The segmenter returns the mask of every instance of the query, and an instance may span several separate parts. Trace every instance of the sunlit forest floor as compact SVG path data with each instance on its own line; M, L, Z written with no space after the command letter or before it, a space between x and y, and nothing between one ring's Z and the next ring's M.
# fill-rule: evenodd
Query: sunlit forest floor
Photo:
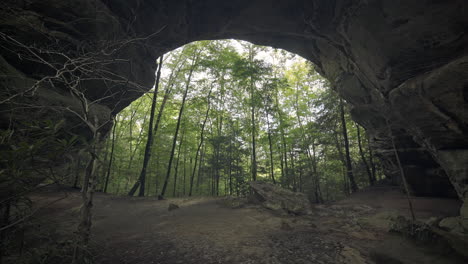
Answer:
M380 186L359 192L342 201L323 205L314 206L312 214L307 216L280 216L256 205L246 204L235 206L226 198L182 198L159 201L152 198L121 197L97 193L95 201L91 244L96 263L130 263L134 264L143 263L280 263L462 263L464 262L435 248L413 242L396 233L389 232L389 218L396 215L408 215L407 201L397 188ZM75 230L79 213L80 193L72 189L51 189L33 195L36 206L47 206L38 211L37 220L42 223L33 231L48 234L49 238L64 243ZM459 207L458 201L445 199L423 198L414 198L414 204L417 218L423 220L435 216L456 215ZM176 204L180 208L173 210L168 210L170 204Z

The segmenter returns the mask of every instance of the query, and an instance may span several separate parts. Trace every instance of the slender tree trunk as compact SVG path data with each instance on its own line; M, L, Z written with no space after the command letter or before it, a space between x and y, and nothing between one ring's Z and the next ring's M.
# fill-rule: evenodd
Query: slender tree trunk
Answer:
M132 174L131 170L136 153L137 153L138 147L135 147L132 151L130 157L129 162L127 166L127 174L129 174L127 177L127 179L124 190L127 190L132 177L130 177L130 174ZM149 110L147 111L144 117L139 134L137 139L136 146L140 146L141 142L142 142L144 137L143 136L144 128L146 124Z
M112 131L110 134L110 138L105 140L106 142L104 151L104 155L102 159L102 165L98 166L98 169L101 169L101 172L98 170L98 174L103 176L101 177L103 180L102 184L101 189L102 192L104 189L105 182L107 171L108 158L110 150L109 151L112 139ZM112 128L111 130L113 130L113 125ZM106 164L105 166L103 165Z
M139 196L144 196L145 192L146 176L147 168L151 155L151 149L153 141L153 124L156 104L159 87L159 83L160 79L163 60L163 56L161 56L159 60L159 65L157 74L156 78L154 96L153 94L152 103L150 117L150 121L148 129L148 134L147 143L145 149L143 164L139 179L134 185L127 195L132 196L140 186Z
M193 60L186 83L185 85L186 85L182 100L182 103L179 112L176 128L173 139L173 142L166 175L161 193L158 199L163 199L165 194L169 179L172 167L172 163L174 158L175 149L177 144L177 139L180 127L182 117L188 92L194 70L198 61L198 57L200 53L201 52L196 52L198 53L194 56Z
M252 180L255 181L256 181L257 175L257 166L256 147L256 134L255 115L255 109L252 101L251 111L251 115L252 135ZM252 93L251 97L253 101L253 87L252 89Z
M372 187L375 183L375 179L374 179L369 166L365 157L364 152L362 146L361 136L360 131L360 126L356 123L357 130L357 134L359 151L363 164L365 165L366 171L368 175L369 181L369 183Z
M303 190L303 182L302 175L303 171L302 166L299 166L298 173L299 171L299 184L298 182L299 188L299 192L302 192Z
M342 126L342 130L345 149L346 166L347 170L347 175L349 179L350 185L352 192L356 192L358 189L353 173L351 160L349 148L348 132L347 132L345 116L344 107L344 103L342 99L340 97L340 106L339 104L340 110L340 114Z
M283 166L284 166L283 170L284 176L283 174L284 179L288 178L289 176L289 168L287 154L287 147L285 134L282 119L280 114L280 120L279 118L280 124L280 130L282 142L282 155L281 155L284 162L283 161Z
M202 126L200 134L200 142L197 148L196 154L195 156L194 165L192 169L193 170L190 179L189 196L192 196L193 187L194 179L196 171L198 161L198 157L203 144L204 140L205 127L207 122L210 110L211 105L210 100L211 96L212 88L211 88L208 94L207 101L207 109L204 120L202 124Z
M273 152L272 141L272 137L270 123L268 115L268 112L267 114L267 118L268 136L269 147L270 157L270 174L273 184L276 184L276 181L274 175L274 163Z
M115 145L115 140L116 128L118 123L116 118L114 118L114 125L112 130L111 149L107 171L106 175L104 188L103 192L106 193L107 191L109 179L110 177L113 160L114 151Z
M295 193L297 190L297 185L295 169L295 162L293 152L291 149L289 153L290 154L291 168L291 172L293 183L291 184L293 184L292 188Z
M317 171L316 157L314 139L312 142L313 156L310 152L310 143L309 145L310 140L306 134L305 130L302 123L299 110L299 87L300 86L296 85L296 99L295 97L296 114L303 140L303 147L306 151L309 168L312 174L312 179L314 183L315 195L316 203L320 203L322 199L320 192L320 184L319 177Z
M166 104L172 89L172 85L168 85L165 91L165 93L159 109L155 124L154 129L154 134L156 134L158 130L159 126L165 107Z
M206 145L205 143L202 147L201 152L199 165L198 170L196 187L197 193L200 194L199 189L201 183L202 173L204 172L204 168L203 167L205 163ZM194 167L195 169L195 166Z
M140 142L141 136L141 132L144 129L141 129L140 134L139 132L140 136L137 139L137 144L135 148L135 150L133 150L133 131L134 125L133 121L135 116L139 109L139 108L143 101L140 100L138 104L133 111L130 117L129 124L128 123L129 135L129 142L130 158L128 164L127 173L130 174L131 172L131 168L136 150L137 150ZM144 124L146 120L146 115L145 115L143 123ZM120 180L119 183L118 188L120 188Z
M275 93L275 107L277 111L278 115L279 126L281 137L281 144L280 149L282 146L282 150L280 150L281 156L280 161L282 174L282 178L285 179L288 177L289 170L287 156L287 147L285 134L283 116L280 108L279 106L278 91L276 88Z
M252 139L252 162L251 166L252 180L256 182L257 176L257 166L256 145L256 133L255 112L255 92L254 94L255 86L253 76L250 76L250 95L251 121L251 125L252 129L251 133ZM253 63L254 56L253 51L253 47L251 44L249 47L249 63Z
M315 190L316 202L319 203L323 203L322 193L321 190L320 179L319 175L317 171L317 161L316 152L315 143L313 140L312 145L312 156L313 164L312 162L313 167L313 171L315 183ZM310 152L308 149L308 153L310 156Z
M232 140L233 142L233 137L229 139L229 167L228 171L229 183L229 195L232 195L232 165L233 151L233 147ZM232 130L232 122L231 124L231 132Z
M183 176L183 196L187 195L186 194L186 164L187 166L186 161L186 151L185 149L184 156L184 161L183 165L184 163Z
M185 126L182 132L181 139L181 140L179 144L177 156L176 160L176 164L174 174L173 194L173 197L176 197L177 182L178 174L178 170L180 161L181 147L183 143L185 134L186 127Z
M342 163L344 167L343 174L343 191L345 195L349 195L349 191L348 180L346 170L347 167L346 162L345 156L343 152L342 147L340 143L339 135L336 128L333 133L335 142L336 148L338 152L340 160Z
M239 164L240 164L240 159L237 159L236 162L237 173L236 182L236 194L238 198L240 195L239 177L240 177L242 173L242 169L241 171Z
M97 159L99 151L101 135L98 131L94 130L93 133L93 141L89 151L91 156L87 166L85 176L83 181L81 195L82 193L82 205L80 211L80 221L77 230L77 239L73 254L72 264L77 264L86 263L88 258L88 249L87 249L90 237L92 221L92 215L93 199L97 176Z
M281 179L283 179L284 181L285 177L285 173L284 169L283 156L280 144L278 144L278 150L281 155L280 160L281 177Z

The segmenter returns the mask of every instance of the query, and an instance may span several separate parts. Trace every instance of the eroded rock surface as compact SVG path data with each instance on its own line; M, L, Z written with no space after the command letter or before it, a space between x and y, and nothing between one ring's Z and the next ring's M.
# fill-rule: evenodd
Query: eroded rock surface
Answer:
M6 35L26 44L40 48L57 47L69 57L79 56L84 52L97 51L109 61L105 69L125 80L108 87L101 82L91 81L82 83L89 88L86 93L91 98L107 97L98 104L115 114L152 86L156 58L164 52L195 40L208 39L237 38L294 52L314 62L317 68L352 107L353 118L366 128L377 153L382 160L387 174L399 183L398 171L389 138L391 130L411 188L415 194L433 196L457 196L466 200L468 192L468 2L461 0L446 1L334 0L327 1L291 0L268 1L264 0L243 0L229 1L207 0L194 1L152 0L131 1L83 0L64 1L50 0L5 0L0 6L1 42L0 67L12 69L9 74L1 75L1 90L12 92L24 90L25 80L38 80L51 72L41 64L24 61L19 54L25 53L7 41ZM44 84L43 89L67 96L67 92ZM3 114L0 126L8 125L9 116ZM56 99L49 98L51 104L57 103ZM119 49L113 50L111 45L117 45Z
M311 213L311 205L305 194L298 192L293 192L277 185L272 184L264 182L254 181L249 183L254 193L252 198L266 208L272 210L276 212L285 214L304 215Z

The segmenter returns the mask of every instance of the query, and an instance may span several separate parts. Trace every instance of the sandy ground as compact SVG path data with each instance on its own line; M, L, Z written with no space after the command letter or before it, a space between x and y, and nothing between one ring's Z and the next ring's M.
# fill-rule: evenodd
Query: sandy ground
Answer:
M313 206L312 215L306 216L281 216L255 205L249 205L234 209L225 198L210 198L172 199L161 201L151 198L139 198L121 197L98 193L94 202L92 237L92 252L97 264L144 264L156 263L167 264L178 263L191 264L230 263L391 263L467 263L449 254L445 254L425 245L420 245L408 240L397 234L388 233L387 216L397 214L408 214L407 201L397 188L377 187L356 194L342 201L325 205ZM79 192L69 191L66 198L52 204L39 212L38 217L44 224L42 228L50 228L57 239L64 239L74 232L80 204ZM419 219L456 215L460 204L455 200L427 198L414 198L413 202ZM51 191L35 194L33 198L37 204L46 204L63 196L64 192ZM179 205L179 209L169 211L168 207L171 203Z

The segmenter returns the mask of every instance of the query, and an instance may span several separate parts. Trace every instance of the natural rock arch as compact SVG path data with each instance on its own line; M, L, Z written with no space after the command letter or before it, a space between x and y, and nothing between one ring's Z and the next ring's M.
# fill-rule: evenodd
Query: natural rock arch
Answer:
M126 44L112 55L113 59L125 60L126 63L115 62L108 65L109 70L149 89L152 85L157 55L192 41L206 39L235 38L280 48L296 53L314 62L322 74L329 79L334 87L351 106L353 118L366 128L377 151L383 162L387 175L398 181L398 174L388 138L387 120L392 126L392 131L410 184L415 194L445 196L454 196L453 187L460 199L467 199L468 193L468 33L468 3L463 0L438 1L432 0L368 0L331 0L327 1L295 0L236 0L230 1L208 0L149 0L127 1L118 0L30 1L6 0L0 10L2 32L23 42L45 47L55 40L68 52L103 48L103 43L123 40ZM25 78L36 79L45 73L37 65L26 63L5 48L6 44L2 48L0 65L5 69ZM102 101L100 107L117 112L140 95L143 91L132 91L121 85L110 88L115 94L109 99ZM88 96L100 98L109 91L99 82L87 82ZM11 77L3 77L2 86L11 85Z

